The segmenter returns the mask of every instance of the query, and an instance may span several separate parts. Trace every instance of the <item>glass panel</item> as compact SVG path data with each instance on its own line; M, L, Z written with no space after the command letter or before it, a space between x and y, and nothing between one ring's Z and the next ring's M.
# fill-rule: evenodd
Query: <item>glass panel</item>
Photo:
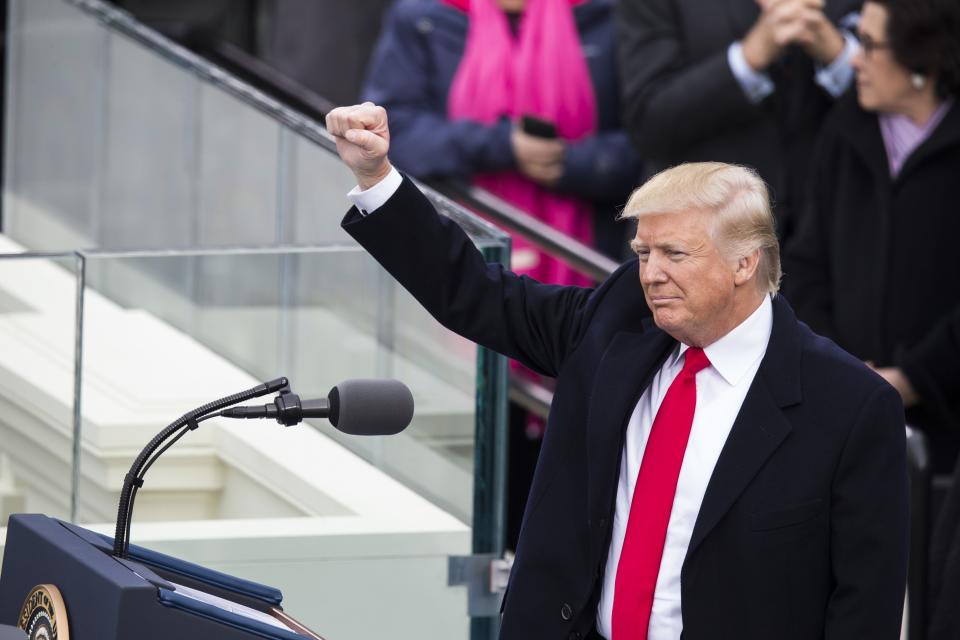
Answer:
M112 535L119 487L136 453L164 425L196 406L282 374L304 398L325 396L334 384L349 377L398 377L411 387L418 408L413 425L399 437L366 440L347 437L323 424L287 429L271 423L211 421L186 437L152 470L137 502L133 541L284 590L286 609L329 638L467 638L489 637L489 621L468 620L465 588L447 588L447 556L502 550L505 371L503 360L452 335L440 327L338 228L353 181L318 124L299 117L96 0L76 5L58 0L10 0L4 201L6 229L25 246L44 249L107 246L158 251L85 253L83 430L78 490L70 496L68 443L53 439L37 455L60 461L48 494L30 484L23 508L68 518L72 501L81 521ZM0 294L0 322L13 322L3 338L22 342L18 349L40 349L63 370L35 382L53 399L73 397L66 373L73 361L73 312L54 312L69 286L73 258L47 258L49 268L16 283L30 288L31 296ZM501 232L433 194L442 212L458 221L492 261L506 256L509 241ZM20 441L0 438L0 497L15 505L24 457L9 463L2 454ZM62 323L49 347L15 324L34 311L24 300L49 315L33 324ZM231 250L165 251L186 246L266 245L278 242L343 246ZM68 406L47 402L49 425L67 425ZM13 400L44 396L0 387ZM3 358L10 371L19 371L20 359ZM367 615L372 602L380 615Z
M201 132L198 192L198 245L259 244L273 243L276 239L280 125L266 116L215 86L204 84L201 89Z
M423 619L433 620L429 638L467 638L466 589L446 586L447 556L471 553L477 382L476 348L432 321L359 247L323 249L88 255L84 343L84 449L100 453L88 468L98 470L95 479L85 474L80 497L80 520L110 531L122 479L138 449L165 425L194 407L284 374L301 398L325 397L332 386L348 378L396 377L411 387L417 405L413 423L403 434L388 438L345 437L323 421L287 429L273 422L211 420L179 442L150 471L136 504L132 542L282 588L287 610L323 635L341 638L424 637ZM179 284L153 274L177 271L194 274ZM372 602L393 614L356 617ZM189 267L169 268L170 262L190 263Z
M99 247L146 248L236 245L350 243L337 224L348 206L344 194L355 185L350 174L335 155L332 144L319 124L293 113L105 5L87 0L82 11L61 0L10 0L9 24L5 205L4 230L29 248L47 250ZM434 201L479 241L504 242L503 233L436 196Z
M98 245L109 247L181 247L196 245L194 189L197 171L197 128L199 97L199 79L124 36L110 33L106 91L108 122L105 137L105 165Z
M329 150L299 136L293 146L295 162L291 166L292 183L290 189L292 196L290 217L282 241L296 244L345 243L354 242L339 228L339 222L346 210L344 195L356 185L355 180L345 165Z
M96 220L101 129L103 116L102 71L107 32L76 9L58 0L10 0L9 5L5 140L4 231L24 245L37 250L70 249L94 244L99 224Z
M74 460L74 403L77 273L77 258L70 255L59 257L36 257L0 255L0 365L0 526L5 526L10 513L41 512L65 519L70 519ZM4 237L0 236L0 254L21 249Z

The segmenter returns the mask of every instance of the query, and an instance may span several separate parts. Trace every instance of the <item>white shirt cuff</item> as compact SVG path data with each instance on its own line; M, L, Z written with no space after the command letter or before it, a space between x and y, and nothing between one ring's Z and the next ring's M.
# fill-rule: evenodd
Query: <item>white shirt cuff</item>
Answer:
M390 173L378 183L366 190L361 190L359 186L355 187L346 195L362 214L366 215L373 212L382 206L398 189L402 182L402 176L396 168L391 168Z
M836 98L843 94L851 84L854 73L850 61L859 46L856 38L850 32L844 31L845 46L839 55L828 65L820 68L816 71L815 78L816 82L832 96Z
M757 71L751 68L744 57L741 42L736 41L729 46L727 52L728 63L733 74L750 103L757 104L775 91L775 85L767 73Z

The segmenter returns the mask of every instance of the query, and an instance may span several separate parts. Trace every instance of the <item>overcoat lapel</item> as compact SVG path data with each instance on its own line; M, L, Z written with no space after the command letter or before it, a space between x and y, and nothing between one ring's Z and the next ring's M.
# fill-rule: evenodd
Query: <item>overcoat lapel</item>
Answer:
M605 528L602 524L611 511L617 485L624 430L637 402L673 346L677 344L673 338L652 325L645 333L621 332L614 337L601 360L589 401L587 446L588 450L588 495L590 520L600 526L591 526L595 552L603 542L599 533Z
M722 451L708 485L691 537L687 553L691 554L731 507L759 470L790 432L792 428L760 379L755 379L746 397Z
M794 312L783 299L776 295L773 301L773 327L768 348L720 455L709 482L692 534L687 553L688 558L723 517L766 462L792 430L791 424L784 415L782 409L801 400L799 371L801 357L799 331Z

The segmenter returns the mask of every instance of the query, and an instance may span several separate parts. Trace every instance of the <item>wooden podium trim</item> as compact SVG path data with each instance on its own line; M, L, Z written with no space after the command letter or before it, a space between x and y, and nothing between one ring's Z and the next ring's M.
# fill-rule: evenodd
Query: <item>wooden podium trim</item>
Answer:
M296 632L306 636L314 640L324 640L324 638L307 628L284 612L283 610L276 607L274 607L269 610L270 615L275 617Z

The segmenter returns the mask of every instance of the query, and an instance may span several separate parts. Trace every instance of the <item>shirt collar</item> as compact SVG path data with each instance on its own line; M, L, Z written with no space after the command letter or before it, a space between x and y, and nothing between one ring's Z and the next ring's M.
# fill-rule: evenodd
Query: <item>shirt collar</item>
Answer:
M713 343L703 349L711 365L727 383L733 386L739 383L750 370L753 364L765 354L772 330L773 316L770 296L766 295L758 308L735 328ZM671 364L676 365L689 346L680 342L680 348L672 358Z

